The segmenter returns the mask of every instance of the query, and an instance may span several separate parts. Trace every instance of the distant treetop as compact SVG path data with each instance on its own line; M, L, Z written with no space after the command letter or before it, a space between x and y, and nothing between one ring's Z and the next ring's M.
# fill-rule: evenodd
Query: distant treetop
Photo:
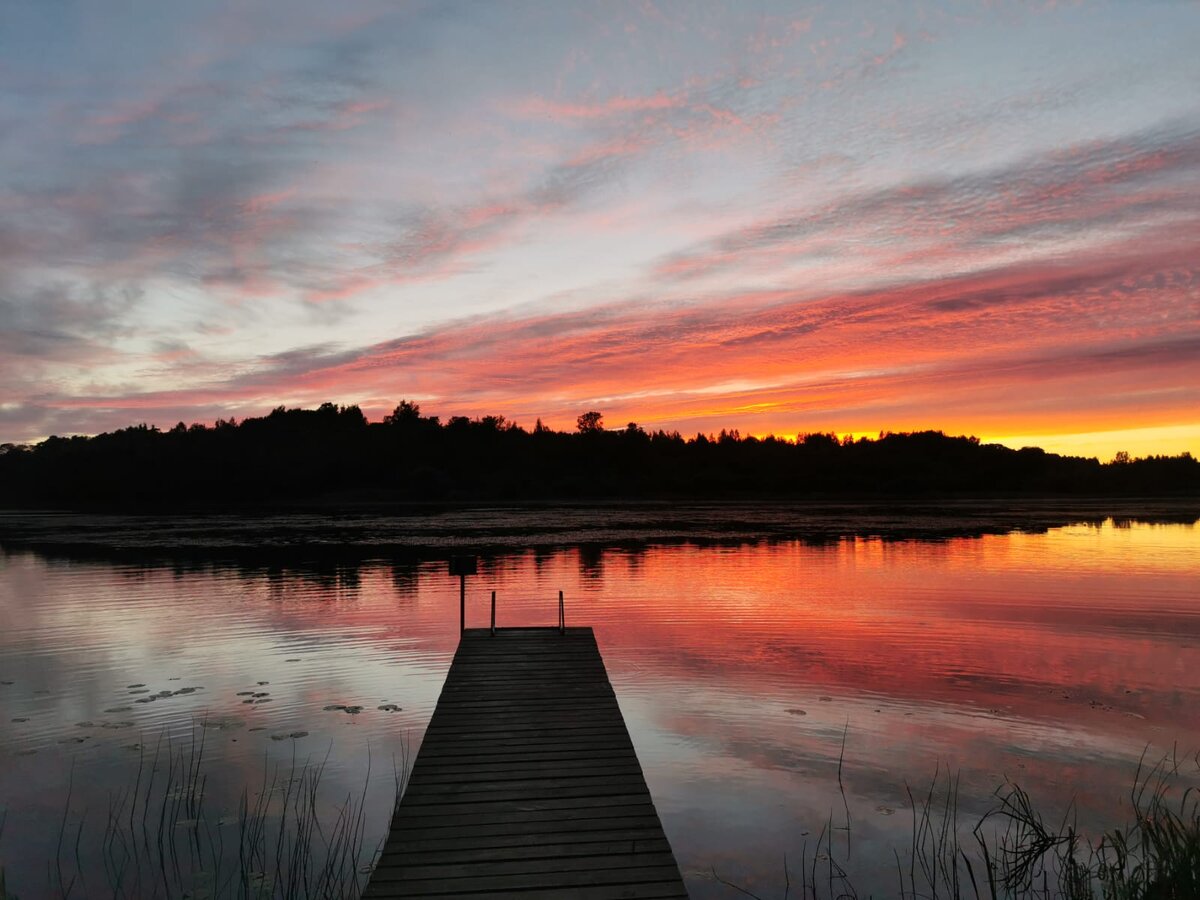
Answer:
M530 431L498 414L478 418L423 416L419 404L404 399L380 422L369 424L359 407L324 403L315 410L276 408L264 417L218 419L212 426L179 423L166 432L145 423L92 437L52 437L32 446L0 444L0 506L175 509L197 506L286 503L315 497L398 501L524 499L786 497L820 496L1169 495L1200 496L1200 463L1188 455L1134 459L1122 452L1110 463L1049 453L1037 448L1012 449L942 432L880 433L878 438L839 438L831 432L802 433L795 439L743 436L734 428L684 439L677 431L646 430L633 421L614 431L604 429L602 412L590 409L577 416L575 433L554 432L539 419Z

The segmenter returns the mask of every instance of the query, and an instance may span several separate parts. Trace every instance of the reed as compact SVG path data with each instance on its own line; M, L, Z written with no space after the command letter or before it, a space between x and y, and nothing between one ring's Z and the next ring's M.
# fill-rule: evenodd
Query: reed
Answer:
M61 898L97 896L119 898L232 898L284 900L307 898L358 898L381 846L367 846L364 839L366 800L371 771L370 749L363 788L338 800L324 800L320 787L329 757L299 759L294 750L290 763L277 764L264 757L263 774L257 789L243 787L233 807L218 808L208 797L209 766L205 756L205 722L194 724L190 738L177 743L162 735L151 750L142 748L132 783L110 794L104 817L71 813L74 771L60 820L55 858L48 863L45 884L37 889L38 896ZM400 760L392 759L397 798L404 791L409 765L407 741L402 743ZM7 889L0 869L0 900L17 900ZM0 811L0 836L4 819Z
M916 796L908 789L912 820L910 846L894 852L896 878L894 891L882 895L908 900L1195 900L1200 897L1200 792L1194 784L1183 789L1184 764L1174 752L1151 765L1139 759L1128 800L1129 824L1090 837L1079 828L1073 805L1059 821L1048 823L1027 792L1010 780L994 792L992 804L970 828L963 827L958 807L958 778L953 773L936 771L927 790ZM812 845L801 845L799 869L792 868L785 856L781 897L805 900L846 900L859 897L851 876L849 808L843 791L845 825L835 825L832 813ZM762 900L761 896L723 878L714 870L711 877L742 895ZM1200 774L1200 755L1190 757L1191 779ZM844 842L833 838L839 829L847 834Z
M357 898L383 846L364 846L364 810L371 763L362 790L333 803L322 802L318 789L328 760L292 759L286 767L265 762L258 790L242 789L235 811L214 809L206 797L205 730L200 722L188 741L175 744L162 736L151 751L142 750L132 785L111 794L102 829L96 816L70 817L73 771L58 833L56 858L48 862L45 890L37 896L145 898ZM1174 752L1152 764L1139 760L1128 797L1129 823L1093 836L1080 829L1072 806L1062 818L1049 824L1028 793L1011 780L997 787L991 805L969 828L960 813L958 775L937 769L926 789L916 795L908 788L912 830L907 848L894 850L895 888L876 895L913 900L1191 900L1200 899L1200 789L1181 785L1200 774L1200 753L1182 761ZM846 743L844 735L837 779L842 798L840 820L831 812L813 841L801 844L798 863L784 857L781 896L787 900L847 900L861 896L855 888L851 814L842 779ZM404 793L411 763L407 740L392 765L396 805ZM713 872L712 879L749 898L765 899ZM0 866L0 900L18 900L8 889ZM0 809L0 840L4 835L5 813Z
M15 896L9 893L6 888L6 879L3 865L0 865L0 900L18 900ZM7 815L7 811L0 808L0 841L2 841Z

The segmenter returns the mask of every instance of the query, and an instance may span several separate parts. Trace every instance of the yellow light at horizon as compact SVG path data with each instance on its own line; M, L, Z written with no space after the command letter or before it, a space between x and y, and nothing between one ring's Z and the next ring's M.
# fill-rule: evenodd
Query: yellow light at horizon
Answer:
M1175 456L1185 452L1195 455L1200 448L1200 424L1190 424L1069 433L1053 433L1018 435L979 435L983 443L997 443L1017 449L1026 446L1037 446L1047 451L1066 455L1096 457L1103 461L1110 461L1118 451L1125 451L1134 457L1157 455Z

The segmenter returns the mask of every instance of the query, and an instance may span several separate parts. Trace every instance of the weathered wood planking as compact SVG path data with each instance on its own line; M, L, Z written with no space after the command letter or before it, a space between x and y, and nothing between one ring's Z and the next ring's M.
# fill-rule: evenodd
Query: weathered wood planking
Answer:
M546 629L470 629L464 632L381 855L364 897L508 898L513 897L603 899L688 897L652 800L590 628Z

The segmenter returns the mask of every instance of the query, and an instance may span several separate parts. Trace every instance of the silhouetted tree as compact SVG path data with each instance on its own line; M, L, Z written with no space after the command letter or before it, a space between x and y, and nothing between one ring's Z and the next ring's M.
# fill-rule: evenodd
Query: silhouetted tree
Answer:
M385 425L403 425L415 423L420 420L420 408L418 404L403 399L394 409L392 413L388 414L383 420Z
M716 438L700 433L686 441L676 430L647 432L632 422L616 432L604 431L599 411L580 415L577 428L588 440L547 428L539 419L530 433L502 416L452 417L444 426L437 416L423 416L417 404L403 400L381 423L369 424L359 407L327 403L314 410L277 408L264 417L218 419L213 426L178 424L165 433L146 423L91 437L51 437L33 446L0 444L0 504L105 508L284 503L316 497L397 500L522 499L527 498L1009 494L1200 495L1200 463L1188 454L1135 459L1124 453L1106 465L1093 458L1065 457L1036 448L1011 449L938 432L883 433L876 439L837 438L834 434L810 433L791 441L771 436L761 439L723 429Z
M588 411L577 417L577 429L580 434L590 434L599 432L603 430L603 417L601 412L595 411Z

